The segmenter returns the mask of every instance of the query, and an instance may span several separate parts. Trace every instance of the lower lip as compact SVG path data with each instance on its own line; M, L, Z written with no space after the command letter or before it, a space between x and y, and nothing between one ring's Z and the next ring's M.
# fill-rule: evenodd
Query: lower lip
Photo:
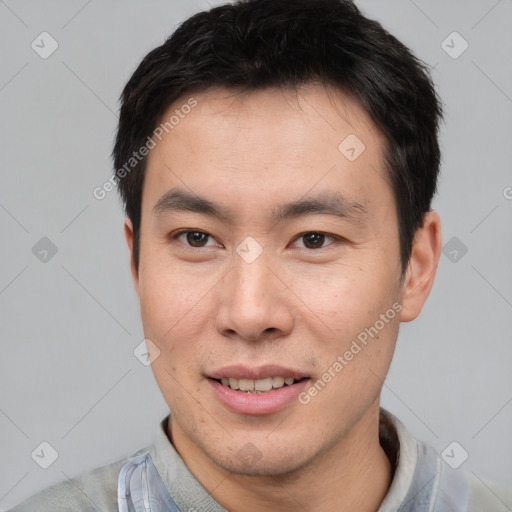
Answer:
M275 413L294 401L307 385L310 379L308 379L264 393L249 393L233 390L212 379L208 379L220 401L229 409L234 412L239 414L254 415L262 415Z

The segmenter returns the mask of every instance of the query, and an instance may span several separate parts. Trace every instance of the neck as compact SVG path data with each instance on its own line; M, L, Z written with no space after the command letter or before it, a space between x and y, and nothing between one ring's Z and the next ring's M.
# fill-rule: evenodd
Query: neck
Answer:
M305 467L290 474L260 477L239 475L232 474L219 467L193 447L179 441L179 452L189 469L215 500L228 510L239 512L260 512L272 510L283 512L302 510L321 510L327 512L347 512L355 510L359 512L376 512L388 491L392 476L391 464L379 442L379 409L377 404L369 410L346 436L329 449L319 455Z

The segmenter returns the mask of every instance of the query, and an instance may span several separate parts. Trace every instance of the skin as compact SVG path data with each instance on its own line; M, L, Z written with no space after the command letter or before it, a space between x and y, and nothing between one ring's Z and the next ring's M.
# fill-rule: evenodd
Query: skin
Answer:
M400 324L416 318L432 287L441 249L440 221L436 212L429 212L415 237L411 259L404 277L401 271L395 198L383 168L383 137L365 112L352 99L322 85L307 85L297 92L272 88L236 95L226 89L214 89L194 94L198 104L149 154L142 199L140 262L138 270L130 259L145 335L161 350L151 368L172 414L167 435L193 474L223 507L238 512L315 510L375 512L389 489L392 468L378 440L379 397L393 354ZM255 416L234 413L219 401L206 375L226 365L241 364L252 367L272 363L302 371L312 378L308 387L318 380L366 327L372 326L395 302L403 308L306 406L295 400L277 412ZM363 207L364 213L343 218L316 212L272 223L267 216L277 205L335 190ZM217 202L232 213L230 221L202 213L174 211L155 216L153 209L160 197L173 187ZM353 133L365 144L365 150L352 162L338 150L339 143ZM248 235L261 245L262 254L249 264L235 250ZM185 229L206 233L201 246L193 247L185 235L175 238L168 236ZM311 231L330 234L312 248L301 234ZM130 252L133 245L132 223L126 218L124 230ZM188 96L173 104L163 119L188 100ZM251 450L252 460L239 455Z

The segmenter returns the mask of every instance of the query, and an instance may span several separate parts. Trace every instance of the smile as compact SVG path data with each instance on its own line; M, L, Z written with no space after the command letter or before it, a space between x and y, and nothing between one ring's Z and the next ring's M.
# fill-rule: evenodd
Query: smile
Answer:
M234 390L243 391L241 392L258 394L271 392L284 387L292 385L305 379L304 378L296 379L289 377L276 376L274 377L268 377L259 379L231 378L224 377L220 379L214 379L224 386Z

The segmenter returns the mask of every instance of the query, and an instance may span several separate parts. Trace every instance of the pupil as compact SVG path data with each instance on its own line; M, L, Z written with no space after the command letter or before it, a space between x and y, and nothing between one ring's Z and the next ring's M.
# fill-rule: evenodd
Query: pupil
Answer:
M318 248L318 246L322 246L324 241L325 237L323 234L315 233L310 233L306 235L305 236L305 243L306 247L311 248Z
M189 232L187 235L187 240L190 245L201 246L203 245L202 242L205 242L206 236L204 233L198 232Z

